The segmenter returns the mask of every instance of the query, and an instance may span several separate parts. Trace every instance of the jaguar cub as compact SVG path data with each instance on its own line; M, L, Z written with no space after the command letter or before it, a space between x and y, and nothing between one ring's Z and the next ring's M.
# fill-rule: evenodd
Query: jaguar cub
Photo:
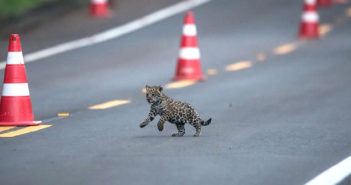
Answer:
M187 103L182 102L174 100L166 96L163 92L163 88L160 86L150 86L146 85L146 98L147 102L151 104L151 109L145 121L140 124L141 128L145 127L148 123L152 121L156 115L160 115L161 117L157 125L159 131L162 131L164 127L164 123L167 121L171 123L175 124L179 132L171 135L174 136L183 136L185 133L185 129L184 127L185 123L188 123L194 127L195 127L196 131L194 135L196 137L200 136L201 132L201 126L208 126L211 122L211 118L206 121L202 120L193 108Z

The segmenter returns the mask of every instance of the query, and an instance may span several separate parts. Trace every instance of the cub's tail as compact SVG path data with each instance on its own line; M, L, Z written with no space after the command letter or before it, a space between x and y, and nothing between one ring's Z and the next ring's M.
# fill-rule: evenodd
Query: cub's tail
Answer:
M206 122L202 120L201 123L202 126L206 126L210 124L212 119L213 118L211 118L206 121Z

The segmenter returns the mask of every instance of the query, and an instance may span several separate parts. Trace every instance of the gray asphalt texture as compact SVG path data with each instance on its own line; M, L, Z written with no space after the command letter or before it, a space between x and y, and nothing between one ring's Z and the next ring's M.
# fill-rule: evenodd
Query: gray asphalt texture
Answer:
M87 184L169 185L180 184L237 184L260 185L303 184L336 163L349 156L351 152L351 87L350 83L351 71L350 37L351 19L344 16L344 12L350 5L335 5L329 9L320 9L321 23L333 23L333 30L322 39L315 41L296 41L302 6L301 1L259 0L234 1L229 0L216 0L194 9L204 72L211 68L217 69L218 75L208 77L206 81L181 89L166 89L165 93L174 99L190 102L204 119L213 118L211 125L203 128L202 137L193 138L194 129L186 125L186 136L178 138L170 137L176 130L174 125L166 124L163 133L156 130L157 119L141 130L139 125L145 118L150 108L140 90L146 85L160 85L169 83L174 74L183 18L183 13L117 39L57 55L26 65L36 120L48 120L60 112L70 112L70 117L49 122L54 126L37 132L10 138L0 138L0 182L7 185ZM89 106L115 99L131 99L132 103L105 110L88 110ZM297 50L286 55L277 56L272 54L273 48L294 41L299 43ZM252 60L255 65L250 68L234 72L223 71L225 66L242 60ZM260 62L254 60L259 52L266 52L267 60ZM22 46L24 51L34 50L30 40ZM72 37L78 34L78 29L72 29ZM6 44L0 51L7 51ZM343 21L334 24L341 17ZM37 34L43 31L33 30Z

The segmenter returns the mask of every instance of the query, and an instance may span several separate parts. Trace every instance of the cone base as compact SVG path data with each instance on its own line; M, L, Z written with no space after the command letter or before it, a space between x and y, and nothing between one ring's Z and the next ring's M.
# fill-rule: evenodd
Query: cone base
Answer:
M204 76L203 78L200 62L200 59L183 59L179 58L177 64L177 66L176 71L174 76L173 81L185 80L202 81L204 80Z
M299 39L319 39L319 23L301 23L300 27L299 36L298 34Z
M0 126L34 126L39 125L43 122L41 121L19 121L17 122L0 122Z
M318 0L317 3L317 7L329 8L333 5L332 4L331 0Z
M91 4L90 12L90 16L95 17L109 17L110 13L109 14L109 9L107 4L93 4L92 6Z

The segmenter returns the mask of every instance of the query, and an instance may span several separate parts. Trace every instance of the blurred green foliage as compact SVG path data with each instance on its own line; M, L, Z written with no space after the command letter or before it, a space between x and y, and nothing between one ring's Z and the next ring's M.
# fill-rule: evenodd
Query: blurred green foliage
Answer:
M12 17L16 17L39 6L44 3L56 1L59 1L57 0L0 0L0 19Z

